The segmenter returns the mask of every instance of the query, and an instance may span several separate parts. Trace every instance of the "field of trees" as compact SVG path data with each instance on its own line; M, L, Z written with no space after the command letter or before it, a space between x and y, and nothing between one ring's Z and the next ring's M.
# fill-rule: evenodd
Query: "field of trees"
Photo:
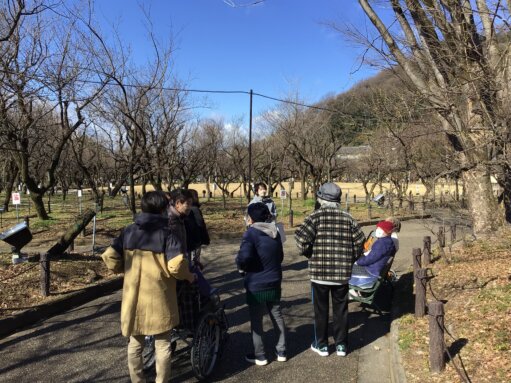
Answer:
M320 184L328 180L361 182L367 199L383 183L389 184L386 191L399 200L406 198L410 184L423 184L426 198L432 198L435 185L452 182L456 201L464 189L476 233L488 233L506 221L511 222L511 170L508 146L510 139L510 74L509 11L503 4L481 1L474 7L440 2L391 2L398 23L387 29L378 15L378 8L365 1L359 1L383 45L376 49L373 38L345 27L331 26L361 44L368 43L374 65L382 65L382 72L345 93L322 100L311 107L305 106L299 91L289 92L289 97L254 119L254 136L250 143L244 119L205 119L193 112L201 102L173 72L174 47L171 38L159 42L149 28L147 39L154 49L145 66L135 65L128 46L113 32L97 28L92 7L42 1L8 0L0 12L0 74L2 85L0 92L0 191L4 196L1 204L7 211L11 192L19 187L28 192L39 219L50 219L44 199L57 191L65 195L72 189L89 189L100 207L106 195L115 196L123 186L128 188L130 212L137 212L137 184L143 193L149 185L157 190L204 182L207 194L215 190L226 197L234 185L239 185L234 194L248 197L252 181L263 181L278 190L283 182L291 182L301 199L312 198Z

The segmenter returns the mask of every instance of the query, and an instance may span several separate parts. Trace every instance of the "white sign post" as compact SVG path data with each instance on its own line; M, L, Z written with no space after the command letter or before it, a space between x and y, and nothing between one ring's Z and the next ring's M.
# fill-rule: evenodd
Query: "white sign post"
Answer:
M79 199L79 212L81 216L82 213L82 190L78 190L77 192L77 196Z
M19 192L14 192L16 193L12 193L12 202L14 206L15 204L16 210L16 214L17 220L19 223L19 212L18 205L22 204L21 203L21 197Z

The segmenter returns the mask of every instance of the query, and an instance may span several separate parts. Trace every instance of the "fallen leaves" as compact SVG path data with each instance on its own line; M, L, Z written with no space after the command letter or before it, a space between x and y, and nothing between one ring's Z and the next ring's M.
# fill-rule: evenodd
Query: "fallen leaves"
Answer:
M462 370L460 357L472 382L511 382L511 282L509 278L509 262L511 258L511 233L509 229L498 237L490 240L473 242L470 246L453 249L448 264L443 258L432 265L434 275L428 295L429 302L434 299L430 291L439 299L446 299L444 323L447 330L445 334L446 345L453 356L456 367L449 361L444 372L434 375L422 367L428 364L429 351L427 341L429 330L427 320L416 319L411 316L402 317L399 325L400 333L406 334L406 339L413 340L407 343L407 347L401 349L408 381L421 383L427 381L435 383L456 382L463 381L456 370ZM468 341L461 346L459 341L464 339Z

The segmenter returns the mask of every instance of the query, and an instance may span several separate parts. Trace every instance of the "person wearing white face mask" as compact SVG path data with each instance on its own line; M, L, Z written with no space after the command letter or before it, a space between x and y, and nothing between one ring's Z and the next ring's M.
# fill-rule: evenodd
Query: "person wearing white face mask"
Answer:
M371 286L377 279L382 269L385 265L390 257L394 256L396 252L396 248L393 239L391 238L391 234L394 228L392 222L386 221L382 221L377 224L377 227L375 233L375 237L378 238L373 244L370 250L366 255L359 258L353 266L351 279L350 279L348 284L361 287L366 286Z

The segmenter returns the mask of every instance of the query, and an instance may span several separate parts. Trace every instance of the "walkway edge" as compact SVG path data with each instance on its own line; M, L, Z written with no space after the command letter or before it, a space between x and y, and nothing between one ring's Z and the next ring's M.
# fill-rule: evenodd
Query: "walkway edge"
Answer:
M4 337L13 333L20 329L38 322L39 321L58 314L72 308L86 303L92 300L122 288L123 280L123 276L117 276L112 279L104 281L77 291L69 293L62 297L26 310L21 311L6 318L0 320L0 337Z
M399 319L393 319L391 323L390 332L390 373L391 383L407 383L405 371L403 366L400 352L399 347ZM392 318L395 318L394 311L393 309Z

